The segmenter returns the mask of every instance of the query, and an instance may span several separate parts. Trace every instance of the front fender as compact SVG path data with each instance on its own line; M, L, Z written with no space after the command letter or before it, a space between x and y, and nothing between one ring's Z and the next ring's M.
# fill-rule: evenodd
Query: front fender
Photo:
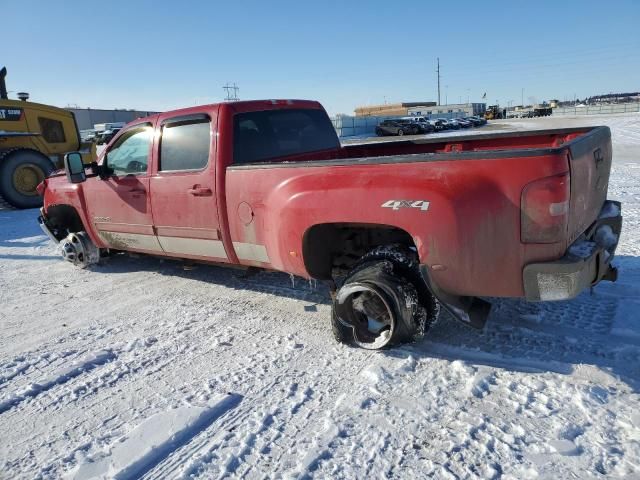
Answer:
M46 217L49 208L53 206L62 205L68 205L75 209L79 216L86 231L92 240L97 246L101 247L105 246L94 227L93 223L89 221L83 189L83 183L75 184L69 183L64 175L49 177L46 182L46 187L44 193L44 199L42 211Z

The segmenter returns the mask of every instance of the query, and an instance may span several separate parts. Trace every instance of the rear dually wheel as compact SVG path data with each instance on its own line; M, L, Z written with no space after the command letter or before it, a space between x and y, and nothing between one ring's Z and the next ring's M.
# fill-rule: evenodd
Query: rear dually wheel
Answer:
M341 287L336 293L332 309L332 329L335 339L342 343L351 343L366 349L378 349L418 340L423 337L437 317L440 308L435 299L428 290L419 272L417 262L412 257L412 252L400 246L386 246L377 248L365 255L347 276Z

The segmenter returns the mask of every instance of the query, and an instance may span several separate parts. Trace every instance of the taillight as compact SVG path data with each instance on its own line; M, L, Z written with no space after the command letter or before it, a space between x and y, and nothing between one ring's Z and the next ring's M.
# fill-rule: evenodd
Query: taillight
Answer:
M570 194L570 178L569 173L544 178L527 184L523 190L521 198L521 242L526 243L554 243L562 241L566 235L568 223Z
M36 186L36 190L41 197L43 198L46 187L46 179L45 179Z

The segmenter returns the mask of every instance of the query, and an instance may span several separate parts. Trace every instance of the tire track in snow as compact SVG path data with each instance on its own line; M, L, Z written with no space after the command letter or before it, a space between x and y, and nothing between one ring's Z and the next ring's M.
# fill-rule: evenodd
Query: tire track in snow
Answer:
M110 350L103 350L91 354L79 361L76 361L67 367L57 371L50 376L29 385L25 388L9 395L0 401L0 415L28 398L32 398L58 385L61 385L78 376L97 367L115 359L116 357L115 353Z
M218 321L199 322L200 316L210 314L213 306L208 302L189 304L191 309L196 308L196 313L192 312L188 316L191 320L168 324L172 333L158 331L160 340L154 345L144 350L141 356L138 352L128 361L125 354L110 366L109 371L96 372L95 379L86 381L81 385L87 385L88 395L104 387L113 387L114 382L137 373L143 374L148 383L155 374L156 381L162 381L162 376L156 374L171 365L174 369L179 363L202 363L207 356L215 356L216 348L224 348L227 340L232 341L233 335L250 337L259 333L259 327L242 325L225 326L224 332L219 332L216 328L213 336L209 336L209 331ZM75 465L77 452L80 456L96 447L87 444L83 440L75 450L41 469L44 473L59 470L61 464L67 470ZM250 377L263 374L260 363L251 360L254 356L248 356L244 362L247 366L226 375L227 381L233 381L234 377ZM100 404L109 402L109 398L121 395L121 389L104 388L104 393L94 397L93 403L82 403L83 410L98 408ZM291 355L301 351L291 346L291 340L285 340L285 355L267 359L282 366L279 370L286 371ZM122 432L131 421L120 416L109 422L107 437L113 432ZM54 399L43 411L47 413L48 407L61 404L60 400L64 396L68 396L70 392L63 392L60 399ZM231 309L215 313L223 317L237 314L235 307ZM73 429L77 429L81 424L91 422L91 417L74 422ZM269 335L265 336L263 331L263 341L276 343L276 337ZM282 379L268 388L268 391L276 388L286 380ZM141 405L140 412L147 408L156 409L154 405ZM122 374L120 365L126 366L127 374ZM135 380L129 380L124 388L135 384ZM211 342L201 342L205 338L211 338ZM263 319L264 315L259 315L255 318ZM70 398L74 402L82 398ZM230 307L229 302L225 302L225 307ZM85 388L77 385L73 389ZM177 352L176 345L182 345Z
M98 455L78 465L71 475L73 479L111 478L121 480L138 479L157 465L183 445L187 444L200 432L208 428L218 419L241 403L242 397L236 394L229 394L217 398L203 407L195 406L185 406L155 414L147 418L124 436L114 441L107 449L107 454Z
M27 352L15 357L10 361L1 366L2 372L0 375L0 391L13 385L12 379L27 375L30 370L35 371L39 371L43 368L54 366L62 362L66 362L70 356L79 356L79 351L75 350L67 350L55 353L46 352L42 354L35 352ZM84 355L88 351L82 351Z
M282 436L282 431L278 430L277 425L287 425L300 410L313 397L309 387L300 393L297 382L291 383L283 397L273 395L291 375L286 363L278 369L280 373L272 377L272 381L262 386L260 394L252 397L245 395L241 408L231 412L217 423L215 431L204 431L144 476L145 479L188 478L204 473L207 478L215 476L222 478L232 475L241 477L253 468L254 462L247 460L257 452L261 455L266 454L265 448L273 447L276 440ZM220 467L216 475L209 470L213 468ZM247 428L248 423L252 428Z

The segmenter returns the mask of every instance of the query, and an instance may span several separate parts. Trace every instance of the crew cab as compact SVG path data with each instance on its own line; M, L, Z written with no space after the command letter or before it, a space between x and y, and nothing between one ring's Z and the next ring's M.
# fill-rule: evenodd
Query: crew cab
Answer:
M338 340L374 349L420 338L437 317L440 305L465 324L482 329L492 305L486 297L522 297L532 301L567 300L602 280L616 280L616 270L611 264L622 225L621 204L606 199L612 158L610 132L607 126L433 138L420 138L342 146L323 107L317 102L294 99L221 103L162 113L131 122L116 135L89 170L73 152L65 157L65 170L46 179L38 188L45 200L38 223L54 242L59 243L63 258L82 267L98 262L106 252L132 252L226 265L275 270L327 282L332 292L332 330Z

